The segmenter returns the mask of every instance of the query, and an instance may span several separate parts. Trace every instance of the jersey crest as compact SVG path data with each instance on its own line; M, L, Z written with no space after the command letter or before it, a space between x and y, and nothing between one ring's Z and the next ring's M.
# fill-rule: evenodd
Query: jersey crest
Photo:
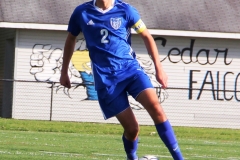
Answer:
M122 23L122 19L120 18L111 18L110 21L111 26L116 30L119 29Z

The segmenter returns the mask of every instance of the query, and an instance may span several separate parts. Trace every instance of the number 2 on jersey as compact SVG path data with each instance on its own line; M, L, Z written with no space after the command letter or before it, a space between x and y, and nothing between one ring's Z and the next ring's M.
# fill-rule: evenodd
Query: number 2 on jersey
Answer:
M103 36L101 40L101 43L109 43L109 40L106 39L108 35L108 30L104 29L103 28L100 32L101 35Z

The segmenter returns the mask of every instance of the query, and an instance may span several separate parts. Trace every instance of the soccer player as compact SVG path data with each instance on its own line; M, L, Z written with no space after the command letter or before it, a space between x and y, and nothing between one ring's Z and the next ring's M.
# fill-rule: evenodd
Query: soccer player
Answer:
M140 35L144 42L148 52L151 56L155 66L156 74L156 78L163 88L167 88L167 77L160 62L158 50L154 40L148 31L137 10L132 6L120 0L92 0L76 7L70 18L68 28L68 35L66 39L64 50L63 61L60 80L60 84L70 89L71 85L68 75L68 66L73 53L76 39L80 32L82 32L86 41L92 65L95 87L98 94L98 100L105 119L115 116L122 126L124 130L122 138L124 147L128 160L134 160L138 159L137 152L139 126L128 100L128 94L132 96L145 108L153 120L158 134L169 150L174 160L182 160L183 158L176 138L173 130L158 100L157 96L149 78L136 59L135 53L131 47L131 36L130 32L132 28Z

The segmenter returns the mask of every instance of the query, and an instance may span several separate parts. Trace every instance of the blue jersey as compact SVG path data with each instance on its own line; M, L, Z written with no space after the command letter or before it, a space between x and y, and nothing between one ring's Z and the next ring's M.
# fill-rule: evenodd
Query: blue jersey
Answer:
M135 29L135 31L139 33L143 31L146 27L140 18L139 14L135 8L130 5L119 0L113 0L113 6L106 10L102 10L95 5L95 0L93 1L87 2L81 5L76 8L71 16L68 27L68 31L74 36L78 36L80 32L82 32L86 41L87 47L89 51L89 55L91 60L93 73L95 84L95 88L98 89L110 86L123 80L127 78L133 74L136 69L140 67L135 57L135 53L131 47L131 42L130 38L131 34L131 28Z

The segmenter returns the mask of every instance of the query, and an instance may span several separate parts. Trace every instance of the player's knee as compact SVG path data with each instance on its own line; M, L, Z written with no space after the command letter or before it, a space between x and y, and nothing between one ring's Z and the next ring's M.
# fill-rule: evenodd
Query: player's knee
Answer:
M149 114L153 120L155 124L161 123L167 119L163 109L159 103L159 102L155 103L151 103L148 107L149 108L146 108Z
M150 114L162 114L163 112L163 110L159 102L153 102L149 104L150 105L146 107L148 108L146 108Z
M125 136L126 136L128 140L135 140L138 136L139 130L139 126L135 126L130 128L126 130L125 131Z

